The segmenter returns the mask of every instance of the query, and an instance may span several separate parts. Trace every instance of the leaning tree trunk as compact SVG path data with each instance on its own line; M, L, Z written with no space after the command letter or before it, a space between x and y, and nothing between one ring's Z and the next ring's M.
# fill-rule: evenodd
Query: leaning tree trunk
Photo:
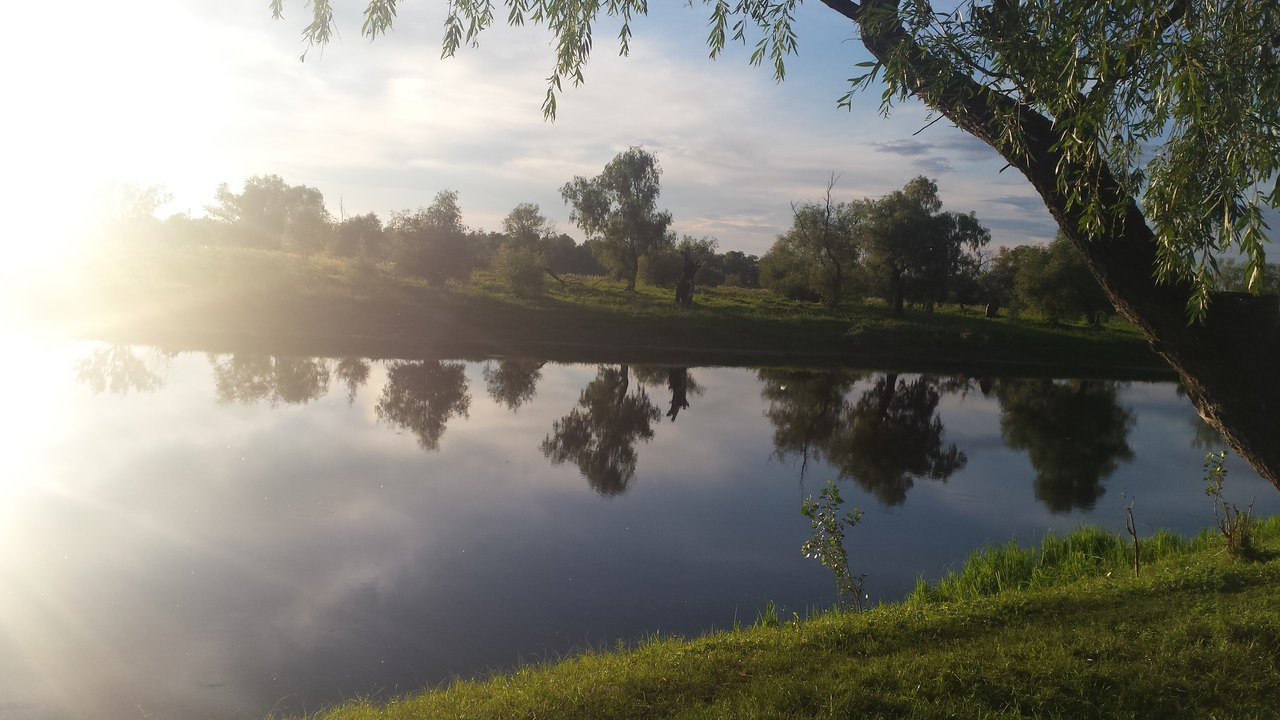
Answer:
M1190 325L1184 312L1193 289L1186 283L1158 284L1153 276L1157 254L1156 238L1133 197L1126 196L1100 157L1086 163L1064 163L1055 148L1060 138L1051 120L1006 96L992 92L924 51L905 31L897 18L897 0L866 0L860 5L844 0L822 0L825 4L859 24L864 45L881 61L910 57L902 70L906 86L931 107L945 115L959 127L989 144L1029 179L1068 238L1072 241L1118 312L1136 325L1152 346L1176 371L1198 410L1258 472L1280 490L1280 378L1273 365L1280 356L1280 311L1276 299L1220 295L1212 299L1204 322ZM1082 210L1097 198L1107 207L1124 207L1105 219L1104 230L1092 238L1078 231ZM1000 139L1004 120L1016 116L1026 145L1018 154L1004 149ZM1059 187L1059 173L1084 196L1072 205Z

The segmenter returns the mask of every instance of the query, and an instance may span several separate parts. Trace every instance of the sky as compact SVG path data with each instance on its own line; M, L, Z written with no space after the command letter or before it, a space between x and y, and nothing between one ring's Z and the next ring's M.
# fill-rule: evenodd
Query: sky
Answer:
M798 17L799 54L789 59L785 82L747 62L748 49L736 46L717 60L708 60L706 7L663 0L652 3L650 16L635 20L630 57L617 57L614 22L600 23L583 87L564 86L555 122L544 120L540 108L554 55L546 29L497 25L451 59L439 58L446 3L407 0L391 33L372 42L360 35L362 2L335 0L338 37L327 47L307 49L301 35L310 11L301 0L286 3L284 20L273 20L265 0L138 0L116 4L75 0L55 5L13 3L6 10L0 57L10 76L3 196L26 221L17 234L40 237L45 249L68 243L108 212L111 188L123 183L165 186L174 199L157 213L202 215L220 182L237 190L250 175L270 174L321 190L334 216L375 212L380 216L428 205L439 190L456 189L467 226L494 230L517 203L535 202L560 230L581 239L558 190L575 176L594 176L617 153L637 145L656 155L663 171L660 204L672 213L676 233L716 236L722 249L762 254L791 222L791 203L820 200L834 172L836 201L881 196L921 174L936 180L946 210L976 213L999 245L1045 242L1053 237L1053 223L1028 182L987 147L909 100L882 118L877 89L857 95L852 111L836 107L866 55L851 24L817 2L800 6Z

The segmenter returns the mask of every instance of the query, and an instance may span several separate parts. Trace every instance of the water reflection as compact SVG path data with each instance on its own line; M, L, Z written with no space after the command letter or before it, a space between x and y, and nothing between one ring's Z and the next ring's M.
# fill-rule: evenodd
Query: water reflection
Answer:
M77 380L96 393L109 392L115 394L126 394L130 392L152 392L162 387L163 382L159 374L151 370L133 347L124 345L113 345L94 349L77 361L76 368Z
M848 405L846 396L862 376L851 372L839 370L815 371L761 369L757 374L763 385L761 395L769 403L764 413L773 426L773 443L776 457L784 460L793 455L800 455L802 476L807 468L810 458L822 459Z
M660 417L660 410L653 404L643 386L639 384L630 392L630 372L627 364L616 367L600 366L596 376L581 392L577 405L569 414L554 422L552 431L541 443L542 452L556 465L570 461L577 465L592 487L602 495L616 495L624 492L635 475L638 459L635 445L638 440L648 441L654 437L653 425Z
M949 378L900 373L766 371L732 368L585 366L242 356L158 355L147 349L66 346L36 352L7 376L27 381L11 426L35 429L9 445L0 485L0 716L52 718L233 717L302 714L349 696L395 694L583 648L662 633L693 635L759 616L767 600L784 612L833 605L851 586L797 551L815 530L795 505L818 487L797 488L794 470L769 461L771 453L806 464L816 487L832 479L845 500L866 513L846 537L855 580L864 574L874 598L896 599L922 577L937 578L978 546L1016 539L1026 544L1085 522L1124 532L1123 496L1136 499L1141 534L1164 526L1186 534L1213 522L1202 483L1204 450L1194 447L1195 412L1170 384ZM1263 515L1280 511L1280 495L1235 458L1224 492ZM140 362L163 386L128 381ZM1043 469L1062 455L1070 470Z
M467 390L466 367L463 362L425 361L393 361L387 365L387 380L375 409L377 416L414 433L421 448L425 450L437 450L448 421L455 416L467 417L471 399Z
M917 476L943 481L965 466L967 456L954 445L942 443L943 425L937 409L941 395L936 379L921 375L913 380L902 379L896 374L888 374L879 378L847 413L840 427L833 436L828 449L829 460L840 469L842 476L849 477L886 505L900 505Z
M1134 454L1127 441L1135 422L1132 413L1117 404L1117 382L1094 380L1002 379L996 383L994 392L1001 406L1001 435L1010 448L1027 451L1035 472L1035 496L1053 513L1066 513L1075 508L1091 510L1105 491L1101 482L1115 473L1121 463L1132 461Z
M944 428L938 413L942 384L938 379L921 375L909 380L893 373L880 376L853 403L848 399L862 376L837 370L817 372L760 370L759 376L764 384L762 395L770 403L764 413L773 425L775 453L780 459L796 453L802 458L801 472L805 473L810 457L830 463L842 478L849 478L875 496L882 503L890 506L902 504L916 477L944 480L965 466L966 455L953 444L942 443ZM969 387L965 381L955 388Z
M334 372L337 377L347 388L348 406L353 405L358 392L368 381L371 369L371 364L367 359L352 357L344 357L337 361Z
M513 412L536 396L536 385L541 376L541 369L546 362L523 359L505 359L494 362L486 362L483 375L489 397Z
M327 393L330 381L330 373L327 360L313 357L282 357L252 354L234 354L223 356L210 354L209 360L214 376L216 396L219 402L246 404L266 402L274 407L282 402L288 404L305 404Z

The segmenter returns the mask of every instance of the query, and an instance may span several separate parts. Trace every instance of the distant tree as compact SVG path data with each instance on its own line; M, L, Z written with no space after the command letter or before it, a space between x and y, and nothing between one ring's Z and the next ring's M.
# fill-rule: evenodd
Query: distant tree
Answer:
M279 175L264 175L247 178L240 193L235 193L223 182L214 193L217 204L206 207L209 216L224 224L233 244L268 249L288 248L305 254L322 249L327 242L330 217L324 205L323 195L315 188L288 185Z
M552 431L541 444L542 452L555 464L572 461L587 479L590 486L603 495L616 495L626 491L636 472L638 457L635 446L637 440L650 440L653 436L653 425L661 416L660 410L652 403L643 387L637 387L634 392L629 392L629 367L623 364L617 368L600 367L597 376L583 390L576 406L564 417L554 422Z
M1259 267L1255 276L1248 266L1228 257L1219 261L1217 265L1218 280L1217 285L1221 291L1242 293L1256 291L1264 294L1275 295L1280 293L1280 265L1269 263ZM1249 283L1252 275L1253 285L1252 290Z
M551 222L542 214L538 205L529 203L520 203L503 220L503 240L495 255L493 266L500 278L518 295L531 295L540 293L546 288L547 246L554 235L554 228Z
M698 238L685 234L677 241L670 241L666 247L653 253L641 262L641 275L647 283L664 288L678 288L683 279L686 268L686 253L688 258L688 267L694 274L689 280L691 293L693 285L705 283L708 275L714 271L708 265L715 259L719 241L710 235Z
M394 361L387 366L387 382L375 408L378 418L386 420L410 431L417 437L419 447L425 450L437 450L448 421L456 415L467 417L471 398L468 392L464 362L424 361Z
M346 218L339 223L334 234L334 239L332 251L335 256L349 258L362 258L375 261L386 259L389 254L389 241L384 230L381 219L375 214L371 212Z
M909 299L922 303L929 311L944 294L946 286L961 268L961 259L966 251L975 252L989 240L989 234L971 214L940 213L942 205L935 182L919 175L901 189L875 200L863 200L853 204L864 266L878 293L887 300L895 317L903 314L905 301Z
M548 239L555 235L554 225L541 211L539 205L525 202L519 204L509 212L502 222L502 232L510 242L535 248L540 250Z
M824 298L819 289L820 281L814 277L815 264L797 237L791 234L785 234L778 237L770 249L759 259L759 286L789 299L815 302Z
M186 212L171 215L163 221L163 226L160 231L166 242L174 245L185 246L204 246L216 244L219 240L221 228L219 223L214 219L206 217L193 218Z
M1111 308L1111 304L1088 270L1079 251L1064 237L1060 234L1047 248L1035 248L1027 251L1018 268L1015 285L1019 305L1040 312L1048 321L1055 322L1085 317L1091 324L1097 324L1102 314Z
M748 255L738 251L728 251L719 257L718 265L724 276L724 283L728 285L750 288L760 287L760 258L754 255Z
M547 268L557 274L601 275L605 274L605 270L590 249L586 244L579 244L571 237L562 233L547 240Z
M845 294L858 261L859 251L853 234L855 218L850 204L833 202L832 192L838 178L833 174L828 183L825 196L821 202L792 203L793 220L791 228L779 237L766 256L769 276L768 285L790 297L820 296L831 309L838 306Z
M596 242L592 247L602 265L619 278L626 280L628 290L634 291L640 260L668 244L667 229L671 222L670 213L656 209L661 171L655 157L641 148L631 147L611 160L600 175L590 179L578 176L561 188L563 200L572 207L571 219Z
M1017 279L1020 268L1043 249L1025 244L1013 247L1000 247L997 253L991 260L979 280L984 300L995 308L1006 307L1015 315L1022 309L1018 301L1017 288Z
M977 266L977 251L990 241L990 232L978 222L973 213L967 214L948 212L935 215L930 231L919 248L920 255L908 286L908 300L924 306L927 311L932 312L936 304L948 300L954 290L959 289L961 280Z
M475 260L462 220L457 191L447 190L437 193L431 205L413 212L395 212L386 229L393 239L396 265L403 272L422 277L434 285L441 285L450 280L465 282L470 276Z
M114 186L110 221L105 229L110 239L134 243L154 242L163 236L162 224L155 214L158 208L170 201L172 196L163 186L157 185L146 186L127 183L119 183Z
M1034 482L1035 496L1053 513L1066 513L1074 508L1092 509L1104 490L1101 483L1134 456L1127 439L1134 423L1133 414L1118 405L1116 382L1092 380L1004 379L995 382L995 393L1001 408L1000 423L1002 436L1010 448L1027 450L1036 477Z

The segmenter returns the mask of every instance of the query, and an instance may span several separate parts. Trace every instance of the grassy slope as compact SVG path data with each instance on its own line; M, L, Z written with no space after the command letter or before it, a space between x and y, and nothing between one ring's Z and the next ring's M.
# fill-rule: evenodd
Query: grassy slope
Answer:
M515 298L492 278L480 272L466 288L436 289L381 268L317 257L303 262L291 255L239 249L193 249L123 253L108 260L87 257L78 275L64 287L47 287L30 302L42 317L85 337L207 350L248 349L279 354L472 357L522 354L550 360L660 362L671 364L892 364L903 370L992 368L1052 371L1068 367L1077 374L1125 372L1142 376L1169 372L1130 326L1117 320L1104 329L982 317L979 309L944 309L933 315L913 310L906 319L893 319L882 306L868 304L831 311L815 305L783 300L767 292L733 288L699 289L693 310L677 309L668 290L642 287L639 293L625 293L618 284L593 278L576 278L566 287L552 282L545 297Z
M1280 706L1280 518L1271 518L1259 530L1262 559L1246 563L1223 554L1218 538L1205 535L1189 543L1167 536L1145 542L1142 576L1134 578L1125 540L1088 529L1047 545L1039 554L1002 547L971 560L963 572L933 589L921 589L906 602L857 614L827 613L805 621L774 622L694 640L656 639L636 649L587 655L478 682L466 682L385 704L354 701L320 716L332 720L383 718L833 718L862 717L1220 718L1273 717Z

